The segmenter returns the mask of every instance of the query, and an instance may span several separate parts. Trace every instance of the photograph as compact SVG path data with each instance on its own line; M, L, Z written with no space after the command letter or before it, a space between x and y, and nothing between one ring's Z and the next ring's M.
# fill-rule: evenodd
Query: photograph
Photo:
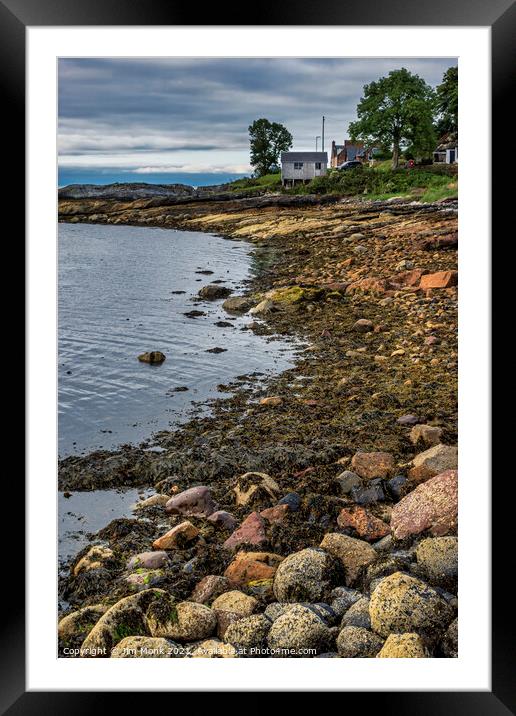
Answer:
M56 627L57 659L135 658L340 659L459 659L459 408L459 298L463 277L458 261L459 157L460 57L438 55L405 56L401 44L393 44L393 56L347 57L344 42L341 56L57 56L56 164L58 445L57 494L58 537ZM485 172L483 149L477 147L477 172Z

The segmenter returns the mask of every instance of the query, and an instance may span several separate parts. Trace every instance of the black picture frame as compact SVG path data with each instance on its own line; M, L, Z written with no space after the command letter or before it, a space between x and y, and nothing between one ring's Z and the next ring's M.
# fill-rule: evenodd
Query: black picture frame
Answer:
M9 123L8 132L4 134L3 157L9 180L4 193L20 222L25 213L23 191L24 179L25 113L25 31L28 26L164 25L175 26L209 25L452 26L490 26L492 35L492 137L502 138L501 142L492 143L493 235L503 220L503 209L510 206L511 183L502 180L503 147L512 135L512 113L508 111L516 63L516 5L510 0L392 0L380 3L375 0L320 0L316 3L301 3L297 0L285 0L281 3L264 2L249 9L241 4L235 6L205 5L201 14L196 6L161 0L67 0L0 0L0 69L4 114ZM355 692L346 694L346 710L350 709L350 700L360 699L360 711L378 709L399 715L437 716L441 714L464 714L475 716L516 714L515 651L507 603L508 585L502 568L504 545L511 544L512 505L503 489L492 494L496 517L493 521L494 573L492 600L492 692ZM25 604L12 600L0 621L0 714L88 714L120 697L109 693L84 692L25 692ZM16 562L9 565L9 585L24 583L24 566ZM131 695L133 709L138 704L148 707L137 693ZM20 555L22 534L18 525L16 547ZM481 136L478 143L490 147L489 139ZM499 571L495 557L501 553ZM19 247L24 246L20 235Z

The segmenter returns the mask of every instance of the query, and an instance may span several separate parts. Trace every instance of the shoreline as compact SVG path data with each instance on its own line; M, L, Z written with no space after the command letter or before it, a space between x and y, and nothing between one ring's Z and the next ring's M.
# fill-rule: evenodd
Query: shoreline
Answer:
M167 499L197 485L207 486L220 509L232 513L235 528L252 513L258 515L265 533L258 542L241 542L240 550L258 549L281 559L316 547L334 533L365 543L392 562L377 572L365 564L347 585L369 600L371 581L392 574L394 566L442 590L442 580L430 580L414 556L426 530L397 540L389 527L394 507L417 487L435 476L415 473L411 461L430 447L423 438L413 443L410 435L416 423L438 430L440 445L455 446L457 441L456 375L456 280L441 288L421 288L422 276L457 271L455 202L428 205L388 202L302 203L285 206L264 205L255 200L198 203L165 208L152 201L116 202L96 201L60 201L60 219L203 231L252 242L255 256L266 246L268 257L244 294L264 311L250 318L251 329L264 335L299 337L307 346L291 369L260 382L242 374L231 397L213 401L213 414L187 421L172 431L160 431L152 438L165 452L149 455L139 445L60 460L59 490L151 486ZM164 590L180 603L189 599L202 579L224 575L235 559L235 551L222 546L232 531L196 515L169 516L163 511L164 498L137 510L135 519L115 520L97 535L107 553L76 568L89 547L81 551L59 589L75 610L113 604L130 595L139 599L151 587ZM196 536L167 550L167 569L147 569L142 579L126 566L135 553L149 551L155 538L186 520L197 530ZM375 468L369 478L359 474L355 492L343 488L343 473L354 471L357 452L390 454L389 469ZM274 495L258 488L256 499L238 504L239 476L249 472L269 475L278 487ZM270 579L240 583L236 590L257 602L252 613L259 614L278 597ZM374 539L357 520L344 524L342 510L353 515L359 509L384 525L385 537ZM292 492L298 497L298 508L275 509ZM426 639L424 648L441 657L444 647ZM79 620L78 633L63 642L76 644L86 636ZM454 604L454 578L446 582L448 604ZM372 501L366 496L373 486L384 496ZM271 507L278 517L271 521L259 515ZM389 481L402 475L397 495ZM375 543L390 539L382 551ZM342 581L342 576L333 580L334 591ZM218 637L225 639L219 618ZM456 535L456 524L445 534ZM333 642L328 652L339 651ZM327 593L317 601L331 600Z

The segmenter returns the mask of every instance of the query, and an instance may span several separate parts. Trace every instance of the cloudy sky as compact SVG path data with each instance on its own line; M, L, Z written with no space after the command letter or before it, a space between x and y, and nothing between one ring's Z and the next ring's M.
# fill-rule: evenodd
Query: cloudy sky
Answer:
M248 127L254 119L262 117L285 124L293 136L295 150L314 150L316 135L321 135L321 116L326 115L325 149L330 148L332 138L341 143L347 135L348 124L355 119L356 106L361 97L363 85L397 68L404 67L418 74L433 86L439 83L445 70L456 63L455 58L381 59L163 59L136 59L59 59L59 184L75 181L185 181L193 184L208 183L250 173Z

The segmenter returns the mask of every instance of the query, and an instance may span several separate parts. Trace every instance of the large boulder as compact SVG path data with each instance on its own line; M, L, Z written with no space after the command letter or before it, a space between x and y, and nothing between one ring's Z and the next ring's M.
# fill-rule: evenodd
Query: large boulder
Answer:
M428 538L419 543L416 549L416 559L423 572L430 582L447 589L455 590L457 585L458 573L458 539L454 536Z
M281 602L313 602L324 601L327 595L342 579L342 570L337 559L323 549L308 548L287 556L277 568L274 580L273 589L276 599Z
M223 593L232 589L232 583L227 577L216 575L207 575L198 582L195 587L189 600L195 602L202 604L208 604L211 602Z
M448 603L437 591L420 580L401 572L396 572L381 580L372 593L370 601L370 608L371 626L374 631L384 637L388 637L392 633L405 633L414 632L430 639L434 639L447 628L453 616L452 608Z
M61 646L71 649L78 648L83 642L85 637L91 630L103 614L105 614L109 607L102 604L98 604L84 607L65 616L59 621L58 628L58 635Z
M111 658L168 658L178 656L181 650L179 646L168 640L161 638L142 636L133 636L122 639L113 649L111 653Z
M198 297L208 300L214 300L227 297L232 293L230 288L215 283L211 283L213 284L208 284L200 289L198 293Z
M384 452L357 452L353 457L351 463L351 469L363 479L386 478L391 477L394 473L396 466L396 462L394 458L390 453Z
M362 540L338 533L327 533L324 537L320 545L321 548L338 559L344 567L346 585L350 586L356 581L365 567L378 558L378 554L370 544Z
M426 648L422 639L417 633L405 633L403 634L390 634L386 640L384 645L377 655L377 658L429 658L430 654Z
M410 493L401 499L393 508L391 518L391 528L395 538L400 539L423 532L427 530L434 536L442 536L455 532L457 528L458 508L458 474L456 470L448 470L419 485Z
M280 489L276 481L271 477L265 473L255 472L248 472L237 477L233 489L236 505L241 506L263 508L270 506L276 502L280 493Z
M260 649L266 646L267 636L273 623L261 613L240 619L229 625L225 633L225 641L231 644L247 656L252 656L252 649Z
M252 307L253 303L252 299L247 297L239 296L233 296L228 298L223 302L222 306L227 312L232 313L245 313Z
M273 579L277 569L283 558L277 554L266 552L251 552L239 551L224 573L226 578L232 582L240 586L246 586L251 583L257 581Z
M412 466L408 474L409 478L414 482L419 483L427 480L447 470L453 470L457 469L458 463L458 450L457 446L448 446L440 443L417 455L416 455L412 462Z
M273 652L273 656L283 657L304 656L309 656L326 651L331 640L332 633L321 618L317 616L313 610L300 604L297 604L276 619L272 625L268 635L268 645Z
M235 549L243 545L250 545L259 547L266 543L267 537L265 527L265 520L256 512L252 512L242 523L224 542L223 546L228 549Z
M207 606L198 603L186 601L176 604L171 600L163 600L151 605L147 613L147 622L149 631L152 636L173 639L183 642L205 639L212 635L216 628L217 620L215 612Z

